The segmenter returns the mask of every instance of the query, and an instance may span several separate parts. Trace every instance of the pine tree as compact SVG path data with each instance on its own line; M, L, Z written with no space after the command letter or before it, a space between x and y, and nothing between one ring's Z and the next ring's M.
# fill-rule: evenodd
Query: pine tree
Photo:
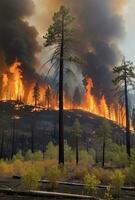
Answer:
M49 110L50 106L51 95L51 91L49 86L48 86L45 92L45 101L47 102L45 102L47 106L47 110Z
M51 68L55 66L59 73L59 164L65 165L64 164L64 134L63 115L63 90L64 76L64 72L68 73L72 71L68 67L67 69L65 63L67 64L70 62L74 62L78 63L79 60L76 56L72 57L72 47L74 40L74 32L72 26L73 18L70 13L69 9L68 9L63 6L61 6L58 12L54 13L52 25L48 28L47 34L44 37L45 40L44 47L53 46L54 51L50 60L48 61L50 61L52 65L49 71L51 70Z
M108 120L104 119L102 119L102 121L97 132L98 135L97 136L100 141L102 144L102 167L104 167L105 163L105 158L106 144L108 139L110 138L112 130L111 127L110 122L109 124Z
M39 85L36 81L36 83L33 89L33 98L35 103L35 107L37 107L40 97L40 90Z
M117 87L122 87L124 84L124 89L125 103L126 119L126 143L127 153L130 159L131 155L130 132L130 125L129 108L128 91L128 87L131 86L133 86L133 78L135 78L134 68L133 63L124 59L123 58L122 64L120 66L116 66L113 68L113 72L116 77L115 78L113 81L114 85L119 86Z

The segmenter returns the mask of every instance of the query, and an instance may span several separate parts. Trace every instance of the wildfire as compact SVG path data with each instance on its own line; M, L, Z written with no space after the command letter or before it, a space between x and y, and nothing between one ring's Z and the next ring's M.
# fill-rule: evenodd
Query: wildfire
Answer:
M97 101L96 97L92 94L93 84L92 79L88 78L86 78L86 83L87 81L85 93L81 102L80 105L73 105L73 101L72 100L65 97L64 98L64 109L70 110L71 109L80 109L106 118L118 123L119 124L123 126L125 126L125 110L123 106L119 105L113 105L115 104L108 105L105 96L102 96L100 100ZM0 96L0 100L6 101L9 100L19 100L25 103L26 104L34 105L34 99L33 94L34 84L36 83L31 83L28 88L24 83L24 78L21 69L21 64L20 62L16 60L15 63L10 66L2 75L2 77L0 81L2 86ZM47 86L43 84L42 86L40 83L39 88L39 94L38 105L43 107L47 109L58 109L58 96L54 90L48 85ZM48 93L45 92L47 91Z
M11 65L7 71L2 75L2 89L1 100L17 100L21 99L24 95L24 90L22 77L22 73L20 69L21 63L17 61L12 65Z

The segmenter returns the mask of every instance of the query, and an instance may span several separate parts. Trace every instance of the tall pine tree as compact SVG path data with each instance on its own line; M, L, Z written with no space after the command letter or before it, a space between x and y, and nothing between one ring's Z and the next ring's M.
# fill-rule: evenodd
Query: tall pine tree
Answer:
M65 165L64 164L64 134L63 115L63 90L64 76L64 72L66 69L68 74L70 70L69 67L67 70L65 63L74 62L78 62L78 58L76 56L72 56L72 47L74 40L74 31L72 27L73 19L73 18L70 13L69 9L68 9L63 6L61 6L58 12L54 13L52 25L50 25L46 34L44 37L45 41L44 45L45 47L52 46L54 50L54 51L50 60L48 60L52 63L51 67L57 66L57 68L59 72L59 164Z

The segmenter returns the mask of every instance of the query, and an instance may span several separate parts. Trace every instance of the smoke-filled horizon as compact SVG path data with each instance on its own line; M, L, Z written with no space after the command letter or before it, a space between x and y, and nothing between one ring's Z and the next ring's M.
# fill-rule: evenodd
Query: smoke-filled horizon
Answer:
M17 59L22 62L22 71L25 75L25 78L29 79L30 77L34 76L34 67L38 64L38 59L36 58L36 54L40 51L40 47L37 41L38 32L34 26L30 26L26 20L25 21L26 16L27 18L34 14L34 4L32 0L25 0L21 1L17 0L1 0L0 3L0 57L1 57L0 61L0 65L1 67L5 66L5 67L10 65L11 64Z
M0 0L0 54L5 60L6 64L11 64L17 57L22 63L22 70L26 76L34 76L35 68L37 72L38 70L39 63L43 63L47 57L48 52L44 50L41 50L40 45L43 45L42 37L50 24L53 13L58 10L60 5L64 4L71 9L72 14L75 18L75 28L77 31L77 37L79 42L78 49L78 53L86 60L86 64L82 66L81 65L78 73L80 85L82 80L82 75L92 77L94 87L93 91L94 95L98 97L104 95L110 101L112 97L112 68L121 58L121 53L119 50L118 45L125 33L122 12L123 5L125 4L126 0L50 0L25 0L21 1L17 0ZM40 52L38 60L36 56ZM77 71L76 66L74 71ZM66 84L68 84L68 80Z
M112 91L113 87L112 80L112 67L116 64L121 60L122 53L120 51L118 46L124 37L125 33L124 21L122 16L123 8L126 2L126 0L90 0L45 0L40 0L38 5L38 9L41 8L39 13L37 9L37 16L32 19L37 21L35 23L40 30L41 37L45 32L52 21L51 20L53 13L57 11L61 5L65 5L70 8L72 14L75 18L75 28L77 31L77 36L79 43L78 52L86 62L87 64L80 67L82 73L84 77L88 76L92 78L94 87L93 90L94 95L98 97L105 95L108 101L112 101ZM42 13L45 7L46 13ZM78 75L81 77L79 69ZM43 21L40 19L44 19Z

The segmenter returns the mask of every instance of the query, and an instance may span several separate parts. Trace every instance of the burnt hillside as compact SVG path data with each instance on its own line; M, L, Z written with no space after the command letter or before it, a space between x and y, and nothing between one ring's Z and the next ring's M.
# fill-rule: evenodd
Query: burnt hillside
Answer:
M0 141L2 137L2 133L4 133L4 156L9 156L11 151L12 145L13 133L15 133L15 153L19 150L25 151L31 148L31 143L32 133L34 136L34 150L39 150L37 149L43 150L50 140L57 144L58 142L58 112L52 110L48 111L41 108L38 112L35 112L33 106L27 106L23 104L16 102L8 101L10 102L0 102ZM94 147L94 137L95 133L98 128L102 118L91 113L86 112L78 110L69 110L64 112L64 128L65 138L71 146L74 146L74 138L72 134L72 125L75 119L78 118L81 124L82 129L82 133L80 142L82 147L85 148L90 147ZM125 144L125 135L124 130L114 123L110 122L112 125L112 137L113 141L119 144ZM132 144L135 145L135 139L132 135Z

